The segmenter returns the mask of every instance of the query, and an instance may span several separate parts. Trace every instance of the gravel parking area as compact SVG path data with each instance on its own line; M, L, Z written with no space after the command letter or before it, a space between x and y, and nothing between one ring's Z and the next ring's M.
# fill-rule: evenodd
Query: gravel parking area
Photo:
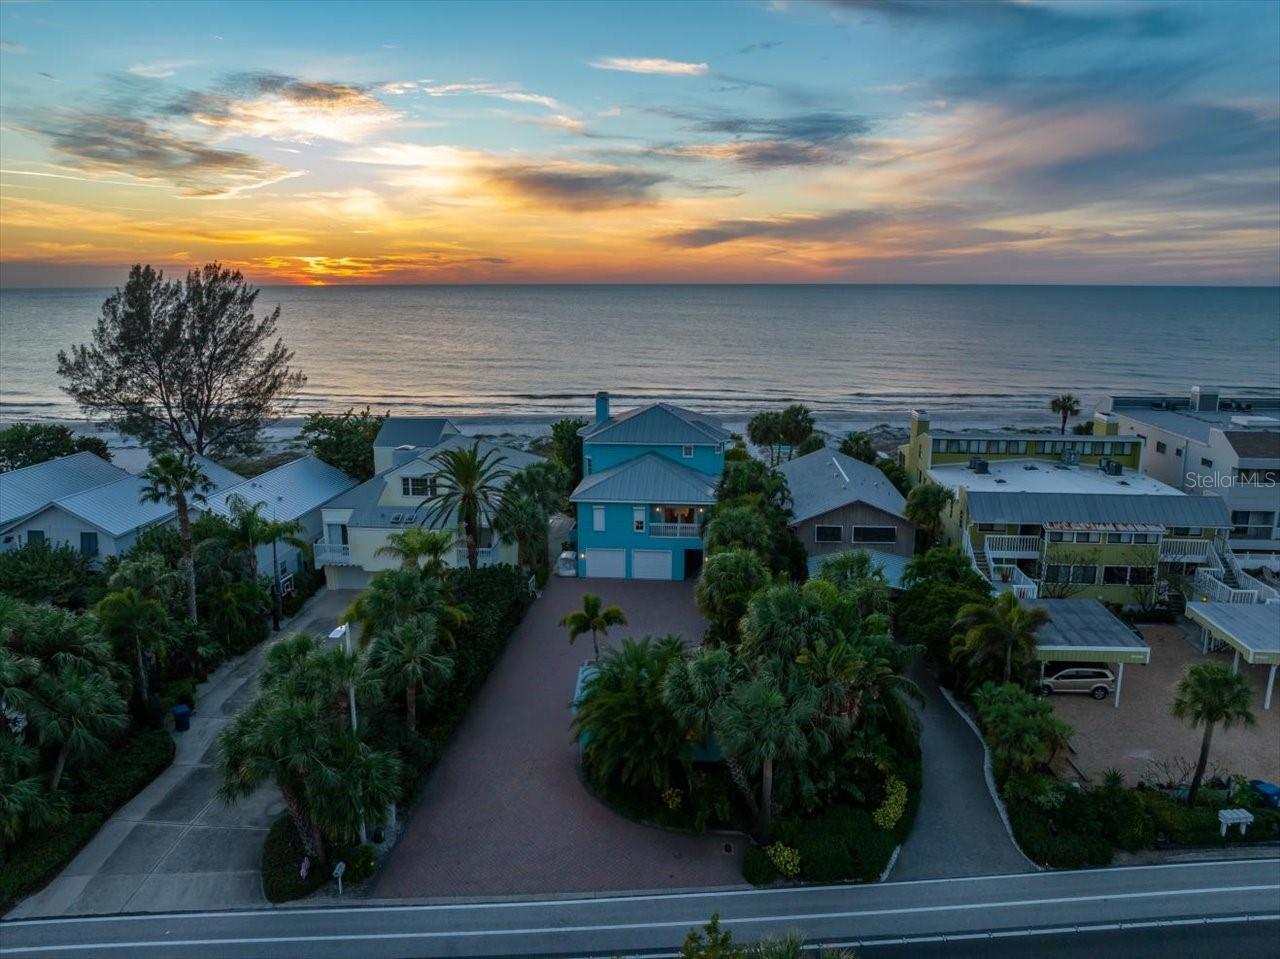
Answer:
M570 646L558 620L580 604L587 591L623 608L631 625L614 629L601 646L618 645L624 636L675 632L696 643L706 627L693 601L691 582L552 579L511 637L510 644L426 784L401 837L371 892L376 897L429 898L659 889L742 884L738 862L747 841L739 836L699 836L642 826L618 816L588 793L578 777L577 749L570 730L570 705L578 667L593 654L589 635Z
M1198 755L1203 729L1190 727L1168 713L1175 686L1187 666L1206 659L1188 640L1179 625L1142 626L1142 632L1151 649L1151 662L1145 666L1126 665L1120 707L1115 709L1112 699L1098 702L1085 695L1059 695L1051 697L1056 715L1074 728L1072 762L1094 782L1100 781L1103 771L1112 767L1121 770L1130 784L1136 784L1153 762L1182 758L1194 763ZM1251 729L1215 730L1210 760L1220 771L1280 782L1280 702L1274 702L1270 712L1262 709L1267 668L1249 666L1242 661L1239 668L1254 689L1254 714L1258 724ZM1066 779L1080 778L1064 761L1059 770ZM1232 655L1221 653L1208 657L1230 664Z

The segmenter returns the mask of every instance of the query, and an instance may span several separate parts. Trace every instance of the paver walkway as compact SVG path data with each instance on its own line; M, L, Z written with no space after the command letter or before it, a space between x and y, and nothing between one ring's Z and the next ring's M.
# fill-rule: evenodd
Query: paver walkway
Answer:
M220 667L197 691L197 709L188 732L175 734L176 751L174 763L117 812L66 868L46 888L24 900L9 913L8 918L227 908L263 905L259 866L265 833L284 807L275 787L266 787L230 808L217 799L216 738L233 716L255 696L257 674L270 642ZM355 593L321 592L279 635L305 629L325 635Z
M925 668L917 666L912 675L926 694L926 705L920 712L922 727L923 784L920 808L913 830L904 844L891 876L891 881L1019 873L1032 869L1008 835L986 785L983 770L983 751L979 739L941 694L935 681Z
M559 621L565 613L580 606L584 591L624 608L631 626L615 629L608 642L617 644L623 636L674 632L697 641L705 626L693 602L692 583L553 578L512 636L510 644L427 783L404 833L375 884L374 896L414 898L628 890L741 884L739 858L747 841L741 836L696 836L644 827L617 816L588 793L577 775L577 750L570 731L570 704L578 667L593 654L589 635L570 647Z

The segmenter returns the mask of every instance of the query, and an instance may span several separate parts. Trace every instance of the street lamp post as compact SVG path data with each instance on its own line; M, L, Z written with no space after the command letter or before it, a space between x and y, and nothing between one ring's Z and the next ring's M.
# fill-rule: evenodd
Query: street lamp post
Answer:
M341 639L344 644L344 650L349 657L352 653L352 646L349 623L342 622L330 632L329 638L334 641ZM350 722L353 736L358 729L354 685L349 683L347 688ZM361 844L368 843L367 832L365 821L362 817L359 826L359 836Z

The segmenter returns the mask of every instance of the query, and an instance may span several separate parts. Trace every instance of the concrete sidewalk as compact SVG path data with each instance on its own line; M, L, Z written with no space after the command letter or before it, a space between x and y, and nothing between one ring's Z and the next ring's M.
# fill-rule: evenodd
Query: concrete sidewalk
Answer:
M268 785L230 808L217 799L216 741L219 733L255 695L257 674L273 639L222 666L197 691L197 707L188 732L175 734L175 762L111 817L80 853L47 887L19 903L5 918L23 918L133 912L200 910L264 905L259 869L263 841L272 822L285 808L276 788ZM326 635L354 593L320 591L292 621L285 623L276 638L306 630Z

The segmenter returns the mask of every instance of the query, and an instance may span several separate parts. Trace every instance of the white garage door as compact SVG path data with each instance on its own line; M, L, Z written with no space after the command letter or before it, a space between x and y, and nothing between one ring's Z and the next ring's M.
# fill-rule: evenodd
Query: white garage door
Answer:
M597 578L625 578L625 550L619 549L587 549L585 553L586 576Z
M668 580L672 579L673 561L673 553L669 550L646 550L634 549L632 553L632 577L638 579L647 579Z

